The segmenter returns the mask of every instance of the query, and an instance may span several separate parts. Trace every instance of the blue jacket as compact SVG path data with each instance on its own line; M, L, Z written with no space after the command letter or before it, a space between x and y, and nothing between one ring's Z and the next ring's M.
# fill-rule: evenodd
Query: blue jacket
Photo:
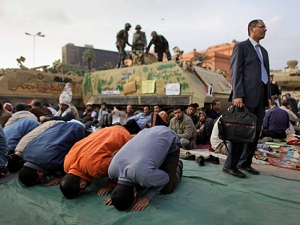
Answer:
M23 158L26 162L30 162L39 166L47 172L52 172L63 171L63 167L64 159L66 155L74 144L85 137L85 130L82 125L75 122L61 122L63 123L58 123L49 128L40 134L27 144L23 151Z
M6 167L7 163L7 159L8 149L6 140L5 135L1 126L0 127L0 168L2 167Z
M8 150L10 151L14 151L21 138L38 126L39 126L39 122L38 122L35 120L28 119L26 118L22 118L24 119L20 119L15 122L4 128L4 131L8 146Z
M155 126L150 128L146 128L139 132L136 137L127 142L118 152L113 158L108 170L109 177L118 179L118 183L133 186L137 184L145 188L149 188L145 194L151 200L169 181L169 175L164 171L159 169L167 156L169 154L179 150L180 141L176 133L166 126Z

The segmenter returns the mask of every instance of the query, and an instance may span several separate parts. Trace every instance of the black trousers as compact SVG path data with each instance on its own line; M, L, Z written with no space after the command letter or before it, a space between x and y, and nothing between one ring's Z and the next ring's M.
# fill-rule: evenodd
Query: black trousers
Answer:
M258 140L262 125L263 120L265 113L265 102L267 98L267 92L266 85L261 85L261 92L259 101L258 105L254 108L250 108L246 106L250 113L256 114L257 118L257 124L256 137L255 142L251 143L244 144L244 143L233 142L229 142L228 147L229 152L228 150L227 158L224 164L224 167L235 170L237 169L237 166L251 166L254 153L256 149Z
M182 176L182 168L180 163L179 162L179 156L180 150L178 150L170 154L168 154L162 165L158 168L166 172L169 176L169 181L163 188L160 192L163 194L169 194L173 192L173 191L180 181Z

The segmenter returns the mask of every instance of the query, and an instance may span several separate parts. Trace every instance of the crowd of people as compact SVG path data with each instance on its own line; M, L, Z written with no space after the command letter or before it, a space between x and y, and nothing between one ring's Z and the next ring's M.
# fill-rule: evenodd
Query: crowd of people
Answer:
M88 102L83 113L79 115L78 111L71 103L71 98L62 94L59 100L59 108L55 109L51 104L34 99L28 104L19 104L14 107L9 100L0 105L0 174L11 172L18 172L18 178L22 184L29 187L46 182L46 186L59 185L62 193L68 199L76 198L82 195L95 178L109 176L106 186L99 189L98 195L106 195L111 193L111 198L106 199L104 204L113 205L119 210L126 210L131 207L131 211L142 211L147 207L153 197L158 193L171 194L182 178L183 163L180 159L180 148L187 150L196 149L198 144L209 144L216 153L228 154L222 171L230 175L240 178L247 177L240 169L257 176L259 172L251 166L253 155L259 139L266 139L275 141L285 139L287 133L299 133L299 118L297 101L289 94L284 94L281 99L279 93L272 92L277 88L270 84L268 57L266 50L257 43L265 36L266 28L262 20L254 20L249 23L248 28L249 39L235 45L231 59L232 103L240 109L246 106L249 111L257 116L257 135L254 143L237 143L224 141L219 138L217 122L220 118L221 103L218 99L213 100L208 108L200 108L197 103L190 104L187 108L178 105L168 112L164 111L161 105L154 105L153 109L146 104L142 109L134 109L132 105L127 105L125 110L110 106L103 101L97 109L93 103ZM120 65L123 61L125 44L128 43L128 32L131 26L125 23L125 29L118 33L117 45L120 52ZM137 32L134 36L133 48L144 49L146 45L145 33L140 32L141 26L136 25ZM156 42L163 38L152 31L153 38L147 48L154 44L159 51L160 45ZM244 65L242 72L240 64Z

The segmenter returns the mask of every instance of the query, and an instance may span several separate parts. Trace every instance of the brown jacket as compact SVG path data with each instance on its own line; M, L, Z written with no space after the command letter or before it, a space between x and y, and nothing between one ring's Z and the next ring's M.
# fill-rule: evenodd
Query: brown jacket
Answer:
M5 109L0 109L0 124L2 127L3 129L5 125L8 120L12 115L12 113L11 113Z

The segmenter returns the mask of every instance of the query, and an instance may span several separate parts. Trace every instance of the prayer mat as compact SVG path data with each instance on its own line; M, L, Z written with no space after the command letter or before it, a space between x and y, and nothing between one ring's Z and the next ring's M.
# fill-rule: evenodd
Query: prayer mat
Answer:
M266 152L268 159L269 163L274 166L295 170L299 170L300 172L300 146L298 145L288 145L284 146L278 146L280 147L273 146L273 152Z

